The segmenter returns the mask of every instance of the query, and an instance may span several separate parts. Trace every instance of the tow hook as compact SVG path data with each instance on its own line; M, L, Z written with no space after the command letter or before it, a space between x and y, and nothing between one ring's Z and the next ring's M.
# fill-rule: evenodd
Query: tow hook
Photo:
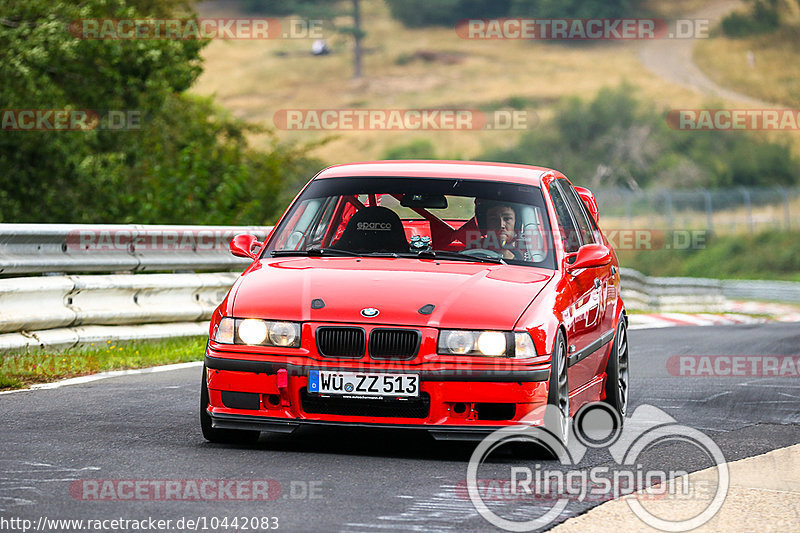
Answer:
M290 406L289 394L288 387L288 377L286 369L278 369L277 374L277 386L279 390L281 401L280 405L284 407Z

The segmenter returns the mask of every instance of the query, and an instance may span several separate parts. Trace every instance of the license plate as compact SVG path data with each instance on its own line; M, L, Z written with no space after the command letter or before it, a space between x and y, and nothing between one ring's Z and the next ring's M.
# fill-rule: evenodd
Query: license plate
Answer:
M314 370L310 370L308 380L308 389L310 393L347 395L353 396L376 397L394 396L399 397L417 397L419 393L419 374L381 373L357 373Z

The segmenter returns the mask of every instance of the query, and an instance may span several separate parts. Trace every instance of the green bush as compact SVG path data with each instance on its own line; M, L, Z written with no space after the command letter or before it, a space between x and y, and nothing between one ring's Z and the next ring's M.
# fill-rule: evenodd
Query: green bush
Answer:
M491 18L508 16L513 0L387 0L392 16L407 27L444 26L452 26L462 19Z
M641 0L513 0L511 11L512 16L536 18L630 18L637 15Z
M778 11L776 0L757 0L748 13L735 12L728 15L721 21L721 27L724 34L730 37L743 37L773 32L780 26L780 15Z
M563 101L554 117L523 135L517 145L509 149L489 151L481 155L480 159L541 165L559 169L578 182L589 186L674 187L708 187L790 185L798 183L800 163L787 144L773 142L751 133L739 131L682 131L670 129L663 114L642 105L632 87L623 84L615 89L605 88L590 102L574 97Z
M678 276L745 279L779 279L800 281L800 242L797 232L779 231L766 231L758 234L728 235L711 237L704 248L684 250L662 248L651 250L617 250L621 266L635 269L645 274L653 276Z
M436 159L435 147L428 139L417 139L406 144L390 148L384 154L384 159Z
M293 14L294 2L287 2L279 0L241 0L240 3L242 9L245 13L256 14L266 14L274 16L283 16Z

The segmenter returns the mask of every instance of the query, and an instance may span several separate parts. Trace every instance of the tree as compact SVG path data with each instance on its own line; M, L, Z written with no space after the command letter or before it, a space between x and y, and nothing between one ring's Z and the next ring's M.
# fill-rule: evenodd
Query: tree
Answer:
M480 159L535 164L556 168L589 187L719 187L792 185L798 182L800 163L787 144L774 142L742 131L685 131L670 129L663 115L644 106L631 86L623 84L618 87L602 89L592 101L585 101L575 97L567 99L560 105L552 119L522 136L517 146L508 149L491 151L482 155Z
M462 19L491 18L508 16L512 1L508 0L387 0L392 16L408 27L443 26L452 26Z
M722 31L729 37L742 37L773 32L778 29L781 24L781 11L791 8L791 5L780 0L753 0L749 9L745 12L736 11L727 15L721 22Z
M0 100L5 110L131 110L142 116L140 127L118 130L98 128L80 131L3 131L0 135L0 221L7 222L265 223L281 209L274 202L284 194L284 183L296 186L296 174L308 171L304 150L274 146L269 154L249 149L244 135L252 127L225 114L209 100L190 97L186 93L201 71L199 52L205 43L195 40L86 40L73 37L67 29L74 20L100 18L131 19L170 15L167 0L85 0L81 2L41 0L0 1L0 59L5 67L0 72Z

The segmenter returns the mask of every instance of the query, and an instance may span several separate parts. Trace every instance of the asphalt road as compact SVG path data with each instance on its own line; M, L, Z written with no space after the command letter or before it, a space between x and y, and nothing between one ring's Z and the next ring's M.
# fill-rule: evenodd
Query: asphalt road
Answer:
M28 519L37 524L40 519L172 519L172 530L188 530L186 523L176 529L175 520L205 518L197 529L208 531L245 531L241 517L278 517L279 531L489 531L496 530L477 513L463 491L468 459L475 445L432 441L426 434L390 431L303 429L290 436L265 435L253 446L222 446L204 442L197 421L200 367L157 374L128 376L79 385L0 396L0 530L14 530L12 519ZM646 403L663 410L681 424L700 430L715 440L728 460L741 459L800 442L800 380L796 377L690 377L670 375L668 358L678 355L800 355L800 327L795 324L760 324L722 327L684 327L630 332L632 379L632 411ZM666 443L642 455L642 462L691 472L709 466L708 458L680 443ZM154 486L177 480L210 480L229 499L222 501L181 501L157 499ZM236 487L225 482L251 487L245 480L272 480L271 501L230 501ZM539 459L499 454L479 474L508 480L509 465L529 465ZM510 517L536 516L536 504L504 501L490 507ZM580 468L615 464L606 449L591 449L580 462ZM600 501L571 501L558 521L583 512ZM132 497L115 501L87 501L95 487L103 497ZM151 491L136 497L131 480ZM124 525L107 522L108 530L123 530ZM233 517L240 517L239 527L231 528ZM223 517L229 517L228 529L221 527ZM192 483L181 481L182 491Z

